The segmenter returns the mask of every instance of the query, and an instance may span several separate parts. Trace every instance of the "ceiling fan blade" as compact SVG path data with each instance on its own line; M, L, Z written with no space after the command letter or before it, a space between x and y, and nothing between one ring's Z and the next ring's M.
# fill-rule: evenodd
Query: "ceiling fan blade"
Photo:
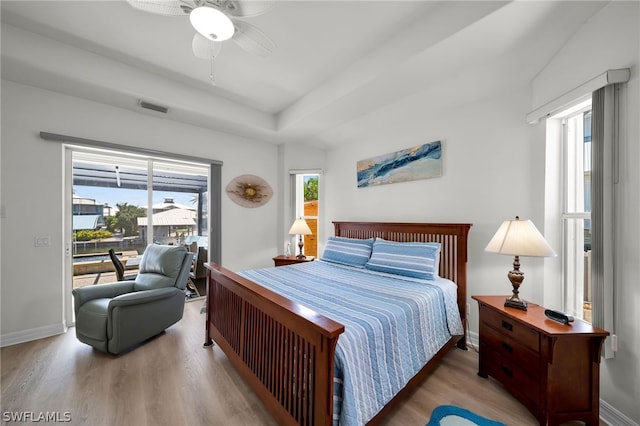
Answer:
M221 51L222 43L213 41L210 40L200 34L196 32L193 38L192 43L192 49L194 54L197 58L204 59L211 59L216 57L219 53Z
M238 17L252 17L260 15L266 12L272 8L275 2L271 0L225 0L223 4L224 11L233 16Z
M276 48L275 43L266 35L260 30L254 26L243 21L233 20L234 25L236 30L232 38L240 48L250 53L265 57L269 56Z
M188 15L193 8L193 4L185 0L127 0L128 4L137 9L145 12L156 13L154 14L174 16Z

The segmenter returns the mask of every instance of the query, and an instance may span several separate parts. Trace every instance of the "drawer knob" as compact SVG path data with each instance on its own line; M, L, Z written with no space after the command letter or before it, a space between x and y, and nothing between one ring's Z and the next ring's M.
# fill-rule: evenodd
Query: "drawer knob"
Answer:
M509 331L513 331L513 325L510 323L504 320L502 320L501 324L503 325L501 326Z
M513 351L513 347L505 342L502 342L502 346L507 352L512 353Z

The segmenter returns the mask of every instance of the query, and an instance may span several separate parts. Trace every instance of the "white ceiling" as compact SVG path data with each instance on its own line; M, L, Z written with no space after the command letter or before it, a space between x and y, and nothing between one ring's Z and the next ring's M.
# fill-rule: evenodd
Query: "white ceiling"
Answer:
M170 108L164 117L274 143L295 142L329 146L361 140L389 129L390 123L407 120L419 105L421 113L457 105L528 83L581 25L607 2L549 1L486 2L482 1L324 1L276 1L274 7L261 16L243 19L266 33L278 46L267 59L247 53L231 41L224 42L221 54L214 60L216 86L209 81L211 62L193 57L190 44L194 33L187 16L168 17L142 12L121 1L2 1L2 78L32 85L139 111L139 99Z

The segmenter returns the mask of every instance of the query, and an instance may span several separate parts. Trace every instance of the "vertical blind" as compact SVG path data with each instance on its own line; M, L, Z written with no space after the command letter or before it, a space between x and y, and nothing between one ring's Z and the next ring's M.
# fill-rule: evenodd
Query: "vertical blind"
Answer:
M592 183L591 187L592 211L592 262L591 266L592 280L592 321L593 325L607 330L614 334L615 325L613 313L614 305L613 301L615 284L614 266L615 260L615 237L614 216L615 212L614 183L618 179L614 176L617 172L617 154L618 134L618 93L619 85L608 85L592 93ZM604 358L612 358L614 354L613 348L610 342L604 345Z

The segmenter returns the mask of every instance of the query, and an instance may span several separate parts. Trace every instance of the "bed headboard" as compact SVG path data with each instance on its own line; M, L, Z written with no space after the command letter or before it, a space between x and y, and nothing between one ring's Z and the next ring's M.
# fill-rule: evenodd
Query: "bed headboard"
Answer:
M334 221L335 236L363 239L378 237L387 240L403 242L439 242L441 247L439 275L455 282L458 287L458 304L462 320L466 330L466 297L467 236L472 225L465 223L401 223L379 222L352 222Z

